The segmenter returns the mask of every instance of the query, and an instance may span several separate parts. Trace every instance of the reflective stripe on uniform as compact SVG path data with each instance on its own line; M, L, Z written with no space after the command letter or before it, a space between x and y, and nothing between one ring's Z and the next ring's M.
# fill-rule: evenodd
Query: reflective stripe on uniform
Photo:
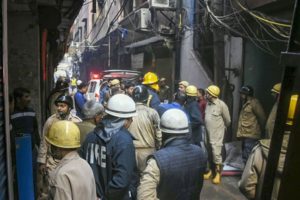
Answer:
M36 116L35 112L21 112L23 113L18 113L11 115L11 119L15 119L21 117L27 116L31 117L35 117Z

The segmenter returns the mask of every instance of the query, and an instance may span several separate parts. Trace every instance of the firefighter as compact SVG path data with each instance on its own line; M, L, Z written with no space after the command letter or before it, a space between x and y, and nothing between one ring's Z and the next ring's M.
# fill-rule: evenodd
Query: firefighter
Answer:
M254 93L252 86L243 86L240 90L241 97L242 101L242 108L239 117L237 133L237 137L242 141L242 157L245 164L251 152L253 147L257 144L258 140L262 138L262 131L264 130L266 118L263 108L260 103L259 100L253 97Z
M271 139L262 139L258 143L253 149L245 166L241 179L238 184L240 191L249 199L260 199L262 194L263 180L265 176L265 172L269 154L270 148ZM277 170L274 179L274 183L273 190L271 196L272 200L278 199L278 194L279 192L281 179L282 177L289 140L290 133L294 123L295 116L295 112L298 99L298 95L291 95L290 100L289 109L282 142L278 163L273 163L277 165ZM281 87L272 87L276 91L280 91Z
M189 85L190 84L186 81L180 81L178 85L178 91L186 92L185 91L186 89Z
M209 168L210 168L204 176L206 180L212 177L212 182L215 184L220 184L221 180L222 157L221 152L222 152L223 140L226 129L230 124L231 122L230 114L227 105L223 101L218 98L220 94L220 90L218 86L214 85L210 85L206 90L206 94L207 102L205 113L205 126L206 128L208 141L206 141L206 145L208 150L209 162ZM212 172L213 169L213 174Z
M135 139L134 144L136 151L136 159L138 168L140 173L145 169L146 165L146 158L160 148L161 144L161 132L159 126L160 118L156 110L145 105L147 102L149 94L146 87L142 85L139 85L134 88L133 93L133 100L136 102L137 116L133 117L133 121L131 125L128 130L132 134Z
M270 113L267 120L265 129L266 131L266 138L271 139L271 138L273 134L274 127L276 116L278 106L279 96L281 88L281 83L276 83L271 90L271 93L272 95L276 100Z
M136 116L136 109L135 102L128 96L124 94L116 94L109 99L107 106L105 109L106 115L102 121L97 125L93 132L89 133L79 151L81 157L87 160L93 170L96 182L97 197L103 200L109 200L132 199L136 196L137 174L135 155L135 149L133 143L133 138L127 129L128 129L132 121L132 117Z
M201 131L201 126L204 124L203 121L198 104L197 99L198 93L197 89L194 85L190 85L185 89L186 99L185 110L189 117L189 119L191 127L191 139L193 144L200 145L201 140L202 142Z
M74 122L81 122L81 119L75 115L70 112L73 107L73 100L71 96L65 95L64 94L60 96L55 100L55 104L57 108L57 113L49 117L46 121L43 128L40 147L39 148L37 162L39 163L38 180L39 178L37 186L38 188L39 199L47 199L48 193L48 179L47 179L49 172L56 168L57 164L59 160L53 158L49 151L48 150L48 145L45 140L45 137L48 133L50 127L54 122L62 120L66 120Z
M49 199L57 200L61 200L74 199L72 200L92 199L96 200L96 188L94 176L92 171L90 167L87 162L80 157L77 152L77 148L80 147L80 132L77 126L72 122L63 120L54 123L50 128L48 134L44 137L50 147L50 151L54 159L60 160L60 161L55 169L49 175L49 182L50 188L49 195Z
M171 91L170 87L166 84L166 78L162 77L164 78L160 78L159 83L160 88L159 97L161 102L168 103L171 101Z
M199 198L203 183L203 175L207 159L202 149L196 145L190 144L188 136L189 130L189 125L187 117L185 113L178 109L169 109L162 115L160 124L163 138L163 145L161 149L153 154L149 159L147 163L147 166L142 175L139 187L138 188L138 199L152 200L161 199L159 200L181 199L198 200Z
M158 107L160 103L160 99L159 98L158 93L160 89L159 84L158 86L158 81L159 81L158 77L155 73L151 72L149 72L145 74L144 77L142 84L146 86L148 90L149 96L149 98L147 102L147 105L156 110L157 110Z

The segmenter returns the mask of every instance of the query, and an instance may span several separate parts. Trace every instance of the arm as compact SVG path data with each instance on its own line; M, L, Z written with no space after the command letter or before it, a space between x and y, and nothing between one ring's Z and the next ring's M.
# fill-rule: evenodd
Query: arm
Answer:
M149 161L148 160L147 166L144 171L141 178L137 193L137 199L158 200L157 193L157 187L159 183L160 179L160 172L156 162L152 157Z
M47 133L51 124L51 118L47 120L43 128L41 139L41 140L38 152L37 162L43 164L47 163L46 162L46 158L48 149L48 146L45 139L45 136Z
M256 102L253 107L253 111L257 118L260 126L262 131L263 130L264 130L266 120L266 116L264 111L259 101L256 101Z
M200 110L198 106L197 102L196 102L190 106L193 106L188 109L190 110L187 110L187 113L189 113L190 119L190 123L192 128L196 128L201 125L203 125L202 114L201 116Z
M160 148L162 144L162 135L161 131L159 127L160 122L160 118L157 112L155 111L153 111L152 120L153 118L153 124L155 131L155 145L156 149L160 149Z
M228 127L230 125L231 121L231 119L228 107L227 106L225 103L222 103L222 117L224 121L225 126Z
M242 175L241 179L238 184L240 191L249 199L255 199L257 186L259 181L260 173L261 168L256 166L258 164L262 162L261 152L261 148L259 147L254 147L256 148L250 155L248 159Z

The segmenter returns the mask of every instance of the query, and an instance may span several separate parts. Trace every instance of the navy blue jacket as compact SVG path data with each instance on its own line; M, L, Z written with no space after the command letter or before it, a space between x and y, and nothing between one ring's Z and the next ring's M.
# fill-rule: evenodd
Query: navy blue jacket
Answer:
M88 134L83 144L79 150L79 155L89 163L94 173L96 184L97 196L104 200L121 200L134 199L129 196L136 196L137 174L135 155L135 149L133 144L132 137L128 131L123 127L118 130L111 135L106 133L102 124L101 124L96 127L94 131Z
M160 100L158 95L153 89L149 88L148 89L149 96L150 94L152 97L150 103L150 107L156 110L158 110L158 106L160 105Z
M191 128L192 134L191 139L193 144L200 145L201 140L202 142L201 131L201 127L204 123L203 122L202 116L198 105L197 101L193 100L194 101L187 101L187 102L185 106L185 110L189 117Z
M182 138L177 138L168 142L163 148L158 151L153 155L158 165L160 172L160 180L159 184L157 188L157 195L160 200L199 200L200 194L202 188L203 182L203 176L206 166L207 158L202 149L198 146L189 143L188 139Z

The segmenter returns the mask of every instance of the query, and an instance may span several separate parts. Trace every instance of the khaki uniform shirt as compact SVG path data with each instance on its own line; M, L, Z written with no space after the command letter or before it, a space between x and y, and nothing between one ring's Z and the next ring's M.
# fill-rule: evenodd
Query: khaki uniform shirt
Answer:
M48 132L50 128L50 127L53 123L58 121L61 120L57 114L54 114L48 118L44 125L41 138L41 142L38 153L37 162L44 164L48 163L47 164L47 166L52 169L57 165L57 161L54 160L51 155L48 154L48 148L49 146L45 139L45 134L46 136ZM68 121L77 122L81 122L81 119L75 115L74 116L71 112L67 118Z
M157 188L160 181L160 173L156 160L152 158L151 157L148 161L147 166L144 171L141 178L139 188L138 186L137 195L137 199L142 200L158 200L157 193Z
M270 145L270 138L265 140L260 140L259 144L254 147L248 159L242 175L241 179L238 184L241 191L248 199L256 199L258 200L261 195L263 184L263 180L265 172L267 161ZM289 136L285 134L283 141L277 169L276 178L275 176L273 191L271 200L276 200L277 198L280 186L280 177L282 173L286 154L286 150L288 142Z
M267 120L266 125L266 136L268 139L272 139L270 138L272 137L275 123L277 110L278 106L278 103L277 100L275 104L274 104L272 109Z
M223 144L223 139L226 127L230 126L231 120L231 119L229 111L227 106L222 100L218 99L214 99L212 103L208 101L206 106L205 113L205 124L209 138L210 142L211 143Z
M93 131L96 126L96 125L90 122L84 121L80 122L75 124L78 126L78 127L80 131L80 144L84 144L83 143L87 134Z
M128 130L133 136L135 138L134 143L135 148L154 148L159 149L161 145L161 142L162 136L160 128L159 129L160 118L157 112L153 109L142 104L137 103L136 108L137 112L137 116L133 117L133 121L130 126Z
M49 180L50 186L50 199L59 200L96 200L97 196L96 195L96 186L95 182L94 175L91 168L87 162L78 156L78 152L74 151L67 154L59 163L56 169L50 173L50 182Z
M243 137L247 138L260 139L261 137L262 127L265 127L265 123L266 119L264 111L259 101L255 98L251 98L247 97L249 98L246 103L242 106L242 109L240 113L238 124L237 137Z

